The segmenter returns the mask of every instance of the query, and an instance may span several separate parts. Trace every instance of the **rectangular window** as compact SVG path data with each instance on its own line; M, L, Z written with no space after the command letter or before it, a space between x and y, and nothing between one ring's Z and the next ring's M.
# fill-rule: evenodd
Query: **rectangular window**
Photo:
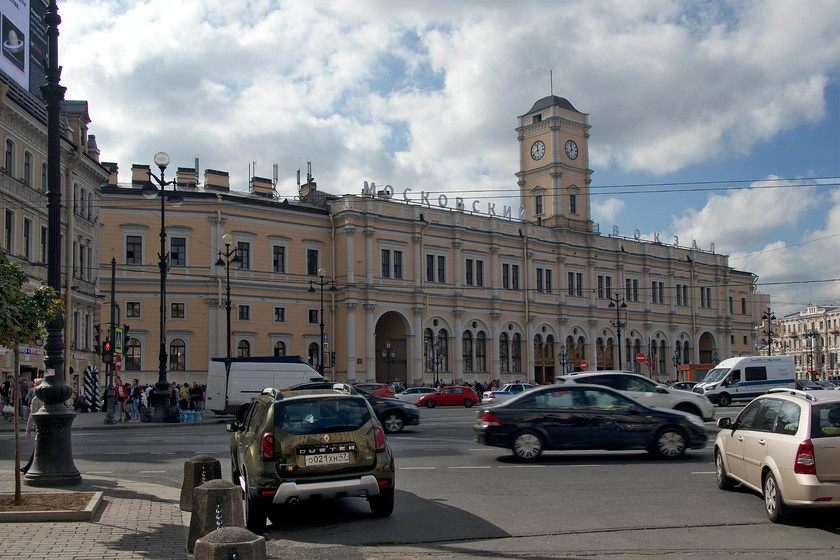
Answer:
M273 246L272 251L272 271L276 273L285 273L285 246Z
M170 244L170 262L171 266L180 267L186 267L186 238L182 237L172 237Z
M437 256L437 275L439 283L446 283L445 264L445 256Z
M510 289L510 264L502 264L502 288L508 290L506 289Z
M22 179L25 184L30 186L32 183L32 154L28 152L25 152L24 157L24 170Z
M734 314L734 299L731 295L728 299L729 301L729 312L730 314Z
M237 305L238 313L238 320L243 321L250 321L250 305Z
M41 227L40 248L40 252L39 259L41 263L46 262L47 256L47 247L48 227Z
M393 250L393 278L398 279L403 279L402 251Z
M479 260L475 260L475 286L484 286L483 279L483 261Z
M23 257L30 261L32 252L31 250L32 221L25 218L23 224Z
M311 324L319 324L319 310L317 309L310 309L308 312L308 322Z
M13 247L12 248L14 225L14 213L10 210L6 209L5 214L3 248L9 253L14 254Z
M85 262L86 254L86 248L80 245L79 250L79 276L84 279L86 270L86 260Z
M625 299L628 301L639 302L639 290L638 288L639 284L637 279L626 279L625 284Z
M126 302L126 318L139 318L141 315L141 306L140 302Z
M308 249L306 257L307 275L312 276L318 276L319 251L312 249Z
M609 276L603 275L599 275L597 281L598 281L597 292L597 297L600 299L609 299L612 294L612 284L611 286L612 278Z
M250 257L250 243L248 242L238 241L236 248L236 255L240 258L239 268L243 270L247 270L251 268Z
M517 290L520 288L519 277L519 265L511 265L511 286L513 290Z
M579 297L583 296L583 273L575 273L576 284L575 291L575 295Z
M181 319L185 318L185 303L181 302L172 302L171 305L170 317L174 319Z
M658 303L663 304L665 303L664 292L664 283L662 282L652 281L651 294L652 294L651 299L652 303Z
M427 282L434 282L434 255L426 255L426 278Z
M541 195L536 195L535 198L535 215L541 215L544 213L543 196Z
M542 268L536 268L536 292L543 292L544 288L544 272Z
M548 294L552 292L552 270L550 269L545 269L544 274L545 272L545 290Z
M466 259L465 264L465 284L471 287L474 283L474 263L473 259Z
M742 297L741 300L741 314L746 316L747 312L746 298Z
M140 236L128 235L130 236L126 236L126 264L131 265L142 265L142 237Z
M575 214L577 213L576 204L576 195L572 194L570 195L569 196L569 200L570 214Z
M274 307L274 322L285 322L285 308L283 307Z
M389 278L391 270L391 265L390 261L391 251L386 249L381 249L381 274L382 278Z

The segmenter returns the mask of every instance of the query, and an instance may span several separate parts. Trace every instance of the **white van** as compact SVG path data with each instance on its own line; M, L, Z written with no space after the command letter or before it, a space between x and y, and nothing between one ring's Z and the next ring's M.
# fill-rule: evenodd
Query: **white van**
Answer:
M219 414L235 414L245 405L247 405L266 388L283 388L303 383L324 379L313 367L298 356L273 357L212 358L209 365L206 395L206 409Z
M763 394L773 388L794 388L796 377L793 356L748 356L730 358L722 361L714 369L710 370L702 381L692 391L705 395L713 402L721 406L728 406L734 400L747 400Z

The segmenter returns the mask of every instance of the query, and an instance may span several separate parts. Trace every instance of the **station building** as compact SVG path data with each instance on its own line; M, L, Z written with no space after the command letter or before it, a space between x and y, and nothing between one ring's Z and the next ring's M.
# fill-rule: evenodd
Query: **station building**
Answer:
M348 194L328 194L308 175L295 198L278 198L269 179L252 177L246 191L232 190L227 172L179 167L166 169L167 177L175 177L184 202L178 207L165 206L167 269L164 337L160 327L160 264L161 198L145 199L141 189L159 169L134 164L130 182L120 182L116 164L102 164L111 170L110 184L101 190L101 282L107 286L114 258L116 302L130 331L122 366L127 377L153 384L158 378L162 342L169 382L204 381L210 358L226 356L229 336L232 356L300 355L335 380L419 383L527 380L547 384L564 371L630 369L663 381L676 378L677 364L713 362L754 349L757 318L769 299L755 292L755 274L730 268L727 256L710 249L600 232L591 219L588 116L560 96L542 98L517 120L520 168L512 171L518 179L522 210L396 187L363 182L337 186ZM238 261L226 267L224 255L234 251ZM104 305L100 322L107 323L109 311ZM230 328L227 319L228 284L230 289Z

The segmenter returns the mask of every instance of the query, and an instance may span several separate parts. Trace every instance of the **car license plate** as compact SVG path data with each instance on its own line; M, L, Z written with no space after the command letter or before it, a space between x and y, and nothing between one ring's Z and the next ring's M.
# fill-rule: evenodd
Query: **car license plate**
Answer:
M305 466L329 465L342 464L346 464L350 463L349 453L344 452L344 453L318 454L304 456L304 462Z

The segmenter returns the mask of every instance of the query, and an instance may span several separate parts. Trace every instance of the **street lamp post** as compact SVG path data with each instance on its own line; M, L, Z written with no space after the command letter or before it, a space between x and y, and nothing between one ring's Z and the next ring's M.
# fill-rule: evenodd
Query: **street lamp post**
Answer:
M387 367L387 381L389 384L392 382L391 375L391 365L395 358L395 349L392 349L390 339L386 340L386 348L382 352L382 356L385 363Z
M623 343L621 334L622 332L622 327L626 326L626 322L622 322L620 315L621 309L626 309L627 307L625 300L619 297L619 293L617 291L614 296L608 298L610 302L608 307L612 308L614 307L616 311L616 319L611 321L612 325L617 328L618 356L619 369L623 369L622 352Z
M226 331L227 353L227 358L231 359L231 310L230 287L230 265L240 263L241 261L236 248L230 249L233 239L228 233L221 237L225 248L225 253L219 252L219 257L215 264L217 266L223 266L226 270L226 298L225 302L226 308Z
M142 191L143 196L150 200L156 197L160 198L160 213L161 217L159 262L160 278L160 337L159 360L159 377L153 393L154 411L152 418L152 422L166 422L170 397L169 392L169 384L167 380L166 323L166 280L169 255L166 249L165 209L167 200L173 207L178 207L183 203L183 198L176 190L177 184L175 180L167 182L164 178L164 172L170 161L169 155L164 152L158 152L154 157L154 162L160 170L160 177L156 176L149 170L149 177L157 182L159 189L150 182L143 186ZM167 185L172 185L174 191L167 196L165 190Z
M762 319L763 322L766 322L764 326L764 333L767 338L766 339L768 350L768 355L772 357L772 342L774 333L772 329L772 321L776 320L775 316L769 307L764 313Z
M443 360L444 356L441 350L441 345L439 340L435 340L433 347L433 361L435 366L434 373L435 371L434 382L436 388L439 384L439 374L440 366Z
M568 355L565 344L562 344L560 350L559 358L561 366L561 375L567 375Z
M318 371L322 376L324 373L324 361L328 351L328 345L324 338L324 285L330 285L329 291L337 291L333 280L325 281L326 271L323 267L317 270L320 281L310 281L310 287L307 292L314 293L315 291L314 285L320 286L320 356L318 366Z
M672 360L674 367L675 377L675 381L679 381L679 373L678 368L680 361L679 351L675 350L673 355Z
M803 336L809 339L808 344L810 349L808 358L809 364L809 375L812 380L814 380L814 372L815 368L814 359L814 348L816 344L816 339L819 334L815 331L809 331L804 333L803 332Z

